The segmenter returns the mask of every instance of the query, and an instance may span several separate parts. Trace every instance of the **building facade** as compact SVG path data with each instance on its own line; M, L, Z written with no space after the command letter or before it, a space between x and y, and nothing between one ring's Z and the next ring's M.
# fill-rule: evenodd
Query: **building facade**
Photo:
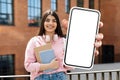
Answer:
M99 30L106 35L103 41L103 44L108 45L114 45L115 47L115 52L118 56L120 52L119 46L120 47L119 43L120 39L119 31L118 30L120 27L119 21L120 13L119 9L120 7L120 6L116 4L120 2L119 0L0 0L0 3L2 7L0 7L0 67L0 73L1 75L12 74L27 74L26 70L24 68L24 60L25 50L27 43L30 39L32 37L36 35L39 29L40 20L42 16L42 14L45 10L50 9L56 10L56 11L59 16L61 21L63 20L61 19L68 19L69 13L70 8L74 6L78 6L88 8L92 8L100 10L102 15L101 18L101 19L104 24L104 28ZM95 59L95 63L99 63L102 54L100 52L100 55ZM116 56L115 60L117 61L120 61L118 57ZM64 33L65 33L64 28L62 28ZM11 65L9 66L5 67L7 66L5 65ZM11 72L11 73L8 72L12 71Z

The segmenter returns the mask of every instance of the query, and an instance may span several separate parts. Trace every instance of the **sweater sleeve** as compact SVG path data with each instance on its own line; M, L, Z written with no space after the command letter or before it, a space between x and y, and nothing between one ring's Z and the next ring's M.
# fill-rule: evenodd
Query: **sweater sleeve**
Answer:
M34 53L35 43L35 39L33 38L28 42L25 52L25 57L24 64L25 68L28 72L32 72L33 74L33 72L38 73L40 69L40 63L36 61L35 52Z

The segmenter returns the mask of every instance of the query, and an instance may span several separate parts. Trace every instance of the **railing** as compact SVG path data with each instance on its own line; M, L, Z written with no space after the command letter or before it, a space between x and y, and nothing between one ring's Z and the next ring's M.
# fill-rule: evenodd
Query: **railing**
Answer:
M15 80L15 78L20 78L20 80L22 79L22 80L29 80L30 75L6 75L6 76L0 76L0 80L7 80L8 79L9 80L11 79L11 80ZM6 78L7 78L7 79ZM9 79L8 78L9 78ZM24 79L23 79L24 78Z
M120 69L115 69L117 70L107 70L93 71L79 72L74 72L68 73L68 80L120 80Z
M115 69L117 70L107 70L93 71L78 72L73 72L67 73L68 75L68 80L120 80L120 69ZM0 76L0 80L4 80L6 78L15 78L13 80L16 78L26 78L24 79L19 79L22 80L29 80L30 75L9 75L5 76Z

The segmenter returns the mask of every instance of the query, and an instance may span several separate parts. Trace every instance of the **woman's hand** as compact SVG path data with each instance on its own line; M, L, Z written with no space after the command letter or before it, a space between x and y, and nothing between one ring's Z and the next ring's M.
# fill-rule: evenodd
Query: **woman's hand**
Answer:
M99 54L98 48L101 47L102 43L102 40L104 36L103 37L103 33L99 33L96 35L95 48L96 46L95 52L94 52L96 56ZM63 27L65 31L67 31L68 25L68 20L64 19L62 21L62 27ZM99 24L99 28L102 28L103 27L103 23L101 21Z
M96 39L95 46L96 48L95 53L96 57L99 53L98 48L101 47L102 43L102 40L104 36L103 33L99 33L96 35ZM99 24L99 28L102 28L103 27L103 23L101 21Z
M59 66L59 61L57 59L53 59L50 63L50 68L53 69L57 69Z

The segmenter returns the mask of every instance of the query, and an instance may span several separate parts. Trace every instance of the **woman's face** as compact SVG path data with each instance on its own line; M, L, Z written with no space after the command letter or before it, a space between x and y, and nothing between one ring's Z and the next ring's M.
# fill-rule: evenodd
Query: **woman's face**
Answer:
M45 32L48 33L54 33L56 29L57 25L57 23L55 17L51 15L48 15L44 23Z

